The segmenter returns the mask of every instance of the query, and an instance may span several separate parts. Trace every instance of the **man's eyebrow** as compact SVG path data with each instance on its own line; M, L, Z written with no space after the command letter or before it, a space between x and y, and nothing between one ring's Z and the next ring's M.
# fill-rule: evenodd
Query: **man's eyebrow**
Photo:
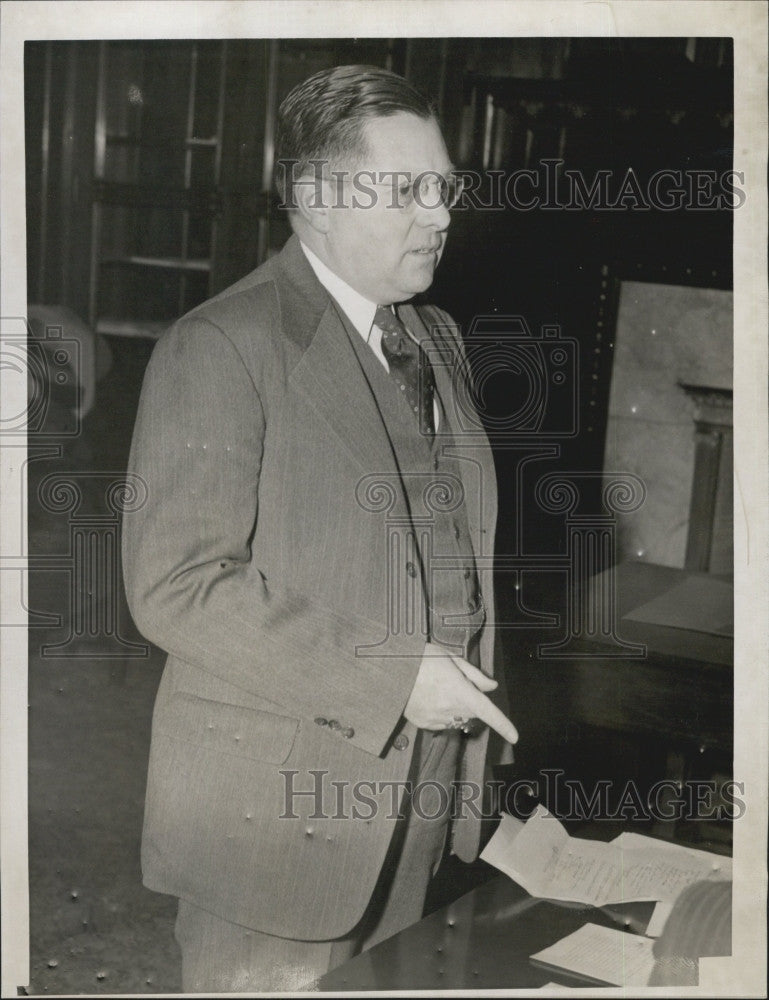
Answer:
M379 183L386 183L387 180L402 180L404 184L412 183L415 177L443 177L445 180L460 169L453 163L443 169L437 170L432 168L419 171L403 169L382 169L368 171L375 175ZM376 185L377 180L373 181Z
M444 177L444 178L457 171L458 168L452 163L440 170L426 169L420 173L426 176L435 175Z

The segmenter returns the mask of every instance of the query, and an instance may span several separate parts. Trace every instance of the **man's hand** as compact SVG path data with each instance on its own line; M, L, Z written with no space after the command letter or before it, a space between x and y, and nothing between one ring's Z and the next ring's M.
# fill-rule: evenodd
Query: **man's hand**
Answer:
M456 720L480 719L512 744L518 741L518 733L512 723L483 693L494 690L498 684L461 657L449 654L442 646L427 642L414 686L404 711L405 718L419 728L433 730L456 728Z

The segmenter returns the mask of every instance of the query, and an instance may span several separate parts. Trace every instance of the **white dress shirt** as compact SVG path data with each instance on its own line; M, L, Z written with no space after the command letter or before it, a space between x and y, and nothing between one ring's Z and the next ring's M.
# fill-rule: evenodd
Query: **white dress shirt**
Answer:
M382 330L373 322L378 305L360 294L329 268L300 240L300 245L318 280L336 301L362 338L369 346L378 360L389 374L389 366L381 348ZM439 414L437 400L433 400L434 426L438 430Z

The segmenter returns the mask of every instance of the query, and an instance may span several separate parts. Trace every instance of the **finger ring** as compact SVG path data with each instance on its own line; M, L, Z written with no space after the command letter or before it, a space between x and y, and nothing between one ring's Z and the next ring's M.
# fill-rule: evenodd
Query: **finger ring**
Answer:
M452 720L448 725L447 728L454 729L460 729L467 724L469 720L463 717L459 716L454 716Z

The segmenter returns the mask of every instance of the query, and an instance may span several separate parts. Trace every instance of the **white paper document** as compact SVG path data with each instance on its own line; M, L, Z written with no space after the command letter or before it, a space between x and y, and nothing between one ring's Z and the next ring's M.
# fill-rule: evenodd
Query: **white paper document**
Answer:
M522 828L512 817L503 816L500 825L480 857L512 878L533 896L598 906L636 901L673 900L687 886L703 879L722 880L731 876L731 870L724 872L724 858L649 840L649 845L627 846L627 841L607 843L570 837L560 822L543 807L539 805Z
M645 936L651 938L655 938L660 937L674 904L668 901L658 901L655 905L652 915L644 932Z
M701 861L709 860L713 873L713 877L722 880L732 880L732 861L730 857L689 847L678 843L661 841L660 839L632 832L623 832L610 843L625 849L645 847L660 849L673 856L687 854Z
M654 966L653 943L651 939L589 923L552 945L531 956L532 961L549 969L563 970L595 983L622 986L639 986L647 984Z
M664 847L666 851L673 853L686 853L702 859L709 859L713 867L714 877L727 880L732 880L732 859L715 853L700 851L676 843L660 844L659 840L641 834L630 832L623 832L612 843L625 849L636 847ZM669 915L673 907L673 900L657 901L655 908L644 932L645 937L655 938L660 936Z

